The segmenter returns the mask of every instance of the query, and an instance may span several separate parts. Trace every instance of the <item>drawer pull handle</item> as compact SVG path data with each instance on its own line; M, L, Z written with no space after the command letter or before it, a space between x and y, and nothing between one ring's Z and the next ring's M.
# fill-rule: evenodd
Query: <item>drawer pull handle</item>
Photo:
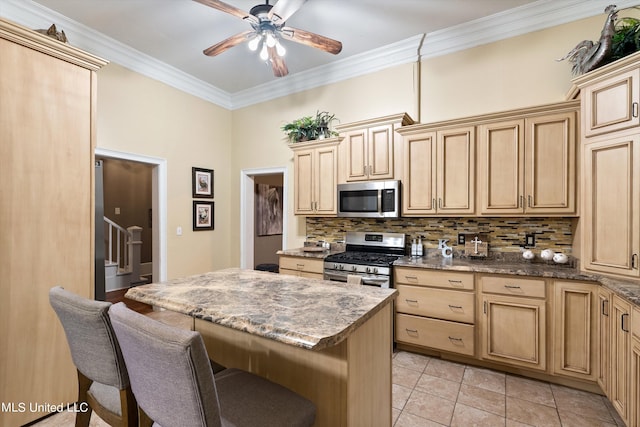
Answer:
M453 309L457 309L462 310L463 308L462 306L458 306L449 304L449 306L448 304L449 308Z
M452 286L463 287L464 285L462 280L456 280L448 279L448 281Z
M413 334L417 334L419 330L406 328L406 332L410 334L413 333Z
M417 276L409 276L405 275L405 278L408 280L418 280Z
M303 269L305 265L306 264L296 264L296 267L299 269Z
M504 285L505 288L510 289L521 289L521 287L517 285Z
M464 339L460 338L448 336L448 339L451 341L462 342L463 340Z
M418 300L410 299L405 299L406 302L410 304L412 303L417 304L418 302Z

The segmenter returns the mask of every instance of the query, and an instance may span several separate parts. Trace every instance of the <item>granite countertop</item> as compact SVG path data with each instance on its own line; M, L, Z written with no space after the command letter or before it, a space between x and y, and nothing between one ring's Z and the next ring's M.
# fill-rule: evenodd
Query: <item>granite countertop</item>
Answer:
M513 259L486 259L430 257L415 258L409 257L402 257L395 262L393 266L458 271L463 271L481 273L517 275L568 280L591 281L597 282L640 307L640 281L620 279L582 271L575 267L539 262L531 262L524 260L517 261Z
M289 249L276 251L277 255L281 255L312 258L323 259L329 255L344 252L344 246L338 246L330 250L316 251L305 251L303 247L299 248Z
M232 268L173 280L134 287L125 294L127 298L182 313L228 327L302 348L318 350L335 345L340 342L396 297L397 290L346 284L251 270Z

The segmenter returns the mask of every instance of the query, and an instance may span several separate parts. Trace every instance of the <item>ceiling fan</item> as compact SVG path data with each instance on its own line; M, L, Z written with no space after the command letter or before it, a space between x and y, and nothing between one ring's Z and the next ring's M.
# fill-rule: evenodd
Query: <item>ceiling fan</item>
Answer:
M288 75L288 70L283 58L286 49L280 42L281 39L289 40L323 50L333 54L338 54L342 48L341 42L307 31L285 26L285 21L297 11L307 0L278 0L275 5L270 5L268 0L264 3L252 7L249 13L218 0L193 0L200 3L235 16L249 23L253 29L239 33L211 46L203 51L204 55L215 56L237 45L247 41L250 49L256 51L261 44L260 58L265 61L269 60L275 77L282 77Z

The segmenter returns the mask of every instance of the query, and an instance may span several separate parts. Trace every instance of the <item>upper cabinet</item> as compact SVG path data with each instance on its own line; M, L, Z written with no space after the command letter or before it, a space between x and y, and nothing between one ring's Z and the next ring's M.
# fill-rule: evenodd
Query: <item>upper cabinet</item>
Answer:
M511 215L515 214L548 215L576 215L576 114L575 107L570 107L569 111L553 112L533 115L480 125L478 129L479 150L478 163L478 185L480 215Z
M335 138L318 141L293 144L289 145L294 152L294 214L312 216L335 216L337 212L337 156L339 139Z
M406 114L400 114L359 122L340 125L336 127L342 138L340 154L339 183L359 181L401 179L401 163L402 159L401 152L402 148L399 142L399 136L395 133L399 127L413 123L412 119Z
M581 147L583 160L581 181L583 198L582 215L582 245L583 259L580 265L583 269L596 272L636 278L640 276L640 159L640 131L638 113L640 62L640 53L636 53L576 78L574 82L580 91L581 109L586 123Z
M409 132L403 132L404 156L403 197L403 216L422 216L438 214L449 215L473 215L475 211L474 197L475 165L475 128L470 125L445 129L432 130L415 127Z
M577 216L576 199L576 150L578 101L570 101L441 122L408 126L401 129L403 152L403 216L455 215L466 216Z
M639 110L638 112L640 93L640 69L636 68L629 70L623 70L619 72L615 72L586 87L580 96L585 101L582 105L582 112L584 120L584 136L589 137L608 132L616 131L640 125Z

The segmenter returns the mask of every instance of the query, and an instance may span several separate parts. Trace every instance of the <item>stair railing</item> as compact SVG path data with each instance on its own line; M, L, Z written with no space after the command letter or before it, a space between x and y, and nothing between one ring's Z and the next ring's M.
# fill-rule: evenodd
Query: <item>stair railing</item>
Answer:
M106 248L105 261L117 264L119 272L131 272L132 267L130 263L130 255L129 257L130 244L132 240L132 234L126 229L116 223L105 216L104 221L106 229L105 238L107 247Z

